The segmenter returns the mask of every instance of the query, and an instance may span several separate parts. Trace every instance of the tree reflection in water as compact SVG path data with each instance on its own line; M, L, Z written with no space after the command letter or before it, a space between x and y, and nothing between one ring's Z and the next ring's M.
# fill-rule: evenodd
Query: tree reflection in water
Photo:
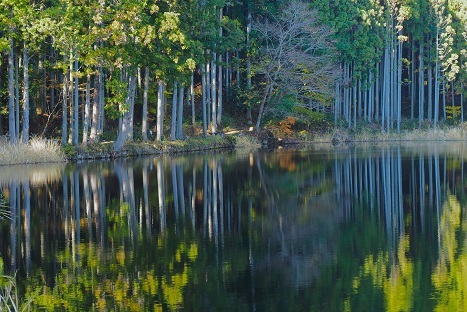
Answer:
M6 274L17 272L17 283L23 297L32 298L35 308L71 310L115 310L134 311L160 309L214 310L223 309L247 310L310 309L329 310L364 309L405 310L460 309L466 305L463 284L465 260L465 197L463 144L431 145L433 146L344 148L309 151L286 151L208 156L162 157L75 164L31 175L37 169L30 167L27 173L4 168L0 181L12 218L1 221L0 251Z

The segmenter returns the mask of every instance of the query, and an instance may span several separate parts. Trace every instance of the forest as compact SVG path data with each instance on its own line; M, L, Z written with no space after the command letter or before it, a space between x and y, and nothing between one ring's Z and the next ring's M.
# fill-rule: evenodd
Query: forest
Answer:
M371 126L383 132L400 131L404 124L416 128L429 127L437 129L442 122L463 123L465 113L463 108L466 73L467 2L460 0L339 0L285 1L263 0L241 1L209 0L96 0L0 0L0 133L12 144L27 142L34 136L56 139L63 145L84 145L101 141L114 141L114 150L120 150L126 142L136 140L178 140L193 135L215 135L232 126L251 127L258 133L267 124L276 124L291 116L304 125L321 124L352 129L362 124Z

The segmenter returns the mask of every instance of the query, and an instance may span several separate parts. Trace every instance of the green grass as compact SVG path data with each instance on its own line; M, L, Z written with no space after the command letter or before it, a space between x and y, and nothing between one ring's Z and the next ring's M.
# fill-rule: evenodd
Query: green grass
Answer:
M7 165L24 164L43 163L66 162L66 157L59 144L54 141L36 138L32 138L28 143L9 144L5 139L0 140L0 166Z

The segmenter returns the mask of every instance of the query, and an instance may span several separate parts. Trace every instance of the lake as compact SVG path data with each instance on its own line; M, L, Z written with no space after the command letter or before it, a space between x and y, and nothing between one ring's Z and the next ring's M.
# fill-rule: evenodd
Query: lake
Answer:
M467 193L464 163L467 143L408 143L394 146L320 147L304 150L278 150L270 152L239 152L211 155L170 156L70 164L18 166L0 168L0 187L5 207L0 217L0 274L16 275L16 288L23 303L30 299L33 309L76 311L152 311L157 310L228 311L351 311L463 310L467 308L467 208Z

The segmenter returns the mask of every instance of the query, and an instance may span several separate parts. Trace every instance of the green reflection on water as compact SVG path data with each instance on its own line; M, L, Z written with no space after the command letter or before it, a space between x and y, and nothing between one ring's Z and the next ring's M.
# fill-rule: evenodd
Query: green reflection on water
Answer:
M430 150L395 148L342 149L330 151L279 151L274 153L173 158L152 158L111 163L102 162L69 166L58 171L61 178L46 179L29 186L23 178L15 177L3 189L15 218L1 222L2 243L0 250L8 274L18 270L17 282L23 298L32 298L34 309L77 311L81 310L126 311L171 310L262 310L399 311L464 310L465 222L465 190L463 171L463 152L457 147Z

